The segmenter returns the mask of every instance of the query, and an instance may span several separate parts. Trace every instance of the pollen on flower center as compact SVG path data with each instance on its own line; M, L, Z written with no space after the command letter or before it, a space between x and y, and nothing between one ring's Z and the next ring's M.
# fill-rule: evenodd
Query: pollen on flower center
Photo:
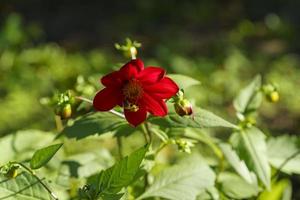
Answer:
M123 88L123 94L128 101L135 101L142 96L143 90L141 84L136 80L130 80Z

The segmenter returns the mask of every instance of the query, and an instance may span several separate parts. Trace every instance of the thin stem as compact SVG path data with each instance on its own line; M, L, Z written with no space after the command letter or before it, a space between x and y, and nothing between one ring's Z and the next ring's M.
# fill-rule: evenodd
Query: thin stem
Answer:
M57 131L60 132L62 131L63 127L62 121L60 116L56 115L55 116L55 120Z
M117 137L117 141L118 149L119 158L122 159L123 157L122 148L123 150L122 138L121 137Z
M145 140L146 143L150 143L149 142L148 136L145 124L143 123L141 126L142 130Z
M78 96L74 97L79 100L84 101L88 103L93 104L93 101L84 97L80 96ZM119 117L124 118L125 118L124 114L118 112L112 109L113 110L109 110L109 112Z
M271 177L273 178L279 175L280 171L288 162L294 158L299 154L300 154L300 150L297 151L283 161L281 165L277 168L276 173Z
M21 163L15 162L14 163L19 165L27 171L33 176L37 179L37 180L48 192L55 200L59 200L57 196L51 191L45 183L43 183L43 181L36 175L35 174L32 170L25 165Z
M157 156L162 149L164 149L167 145L167 143L161 143L160 147L155 151L155 155Z
M152 139L152 134L149 127L148 123L146 121L144 122L145 126L146 132L148 136L150 141L149 141L151 144L153 137Z

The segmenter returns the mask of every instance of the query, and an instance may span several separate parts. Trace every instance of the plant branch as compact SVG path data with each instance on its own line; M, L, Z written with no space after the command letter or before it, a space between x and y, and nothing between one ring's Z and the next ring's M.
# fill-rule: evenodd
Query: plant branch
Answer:
M25 165L21 163L15 162L14 163L19 165L33 176L37 179L37 180L47 191L47 192L54 198L52 199L59 200L57 196L51 191L45 183L43 183L43 181L36 175L35 174L32 170Z
M119 158L122 159L123 157L122 148L123 150L122 138L121 137L117 137L117 141L118 149Z
M88 103L93 104L93 101L84 97L78 96L74 97L79 100L84 101ZM124 118L125 118L124 114L118 112L112 109L112 110L107 111L119 117Z

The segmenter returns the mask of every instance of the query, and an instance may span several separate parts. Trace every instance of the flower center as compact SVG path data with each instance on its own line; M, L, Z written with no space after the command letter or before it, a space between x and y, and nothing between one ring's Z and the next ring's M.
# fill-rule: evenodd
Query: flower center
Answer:
M143 90L141 85L138 81L133 79L134 80L130 80L123 88L123 94L125 97L123 104L124 109L128 110L132 112L136 112L139 110L139 106L137 104L137 100L142 96Z

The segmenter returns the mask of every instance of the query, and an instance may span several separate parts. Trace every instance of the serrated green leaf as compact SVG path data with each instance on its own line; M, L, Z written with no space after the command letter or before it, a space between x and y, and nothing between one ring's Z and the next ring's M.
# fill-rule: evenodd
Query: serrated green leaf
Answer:
M252 173L254 172L250 172L244 161L239 158L236 152L232 149L230 145L223 143L219 145L225 157L229 163L242 178L246 181L251 184L257 184L257 182L255 174Z
M235 99L233 104L236 111L243 114L249 111L255 110L259 107L261 103L262 97L261 93L258 92L261 86L261 76L259 75L257 75L250 84L245 87L245 88L241 90L237 97Z
M200 81L197 80L188 76L179 74L168 74L168 78L169 77L178 84L180 88L184 89L188 89L187 88L192 86L201 84Z
M0 199L15 200L52 200L52 198L45 188L41 185L35 177L27 173L23 172L13 179L8 179L4 176L0 174Z
M149 122L162 126L160 127L186 128L184 127L203 128L223 127L228 128L238 128L235 125L225 120L209 111L202 109L194 109L194 115L193 117L189 116L182 117L177 114L173 112L171 112L165 117L164 118L154 117L149 118Z
M235 133L231 139L231 141L239 156L241 158L245 161L247 165L250 170L255 172L258 177L267 188L270 188L270 181L271 177L270 172L270 167L268 162L267 149L265 138L265 135L258 129L254 127L249 128L238 133Z
M259 187L256 185L250 184L248 183L240 177L235 174L231 173L222 173L219 175L218 182L220 183L220 187L221 191L225 193L228 197L235 199L248 199L252 197L255 197L260 191Z
M275 138L271 138L267 141L268 153L268 157L270 164L276 168L282 167L281 168L280 170L286 173L295 173L300 174L300 148L298 145L299 141L300 141L298 137L294 136L283 135ZM289 158L294 155L293 159L290 159ZM284 166L280 166L284 163L285 162ZM288 161L286 162L287 159L289 159Z
M148 146L144 146L121 160L117 163L111 167L101 172L99 175L97 187L98 190L101 195L108 194L114 194L119 192L122 188L127 186L132 182L139 170L141 163L143 160L148 149Z
M211 169L206 165L200 162L195 160L194 162L186 162L176 166L167 169L161 173L157 176L154 182L137 200L153 197L160 197L172 200L195 200L198 194L199 194L205 189L210 187L214 185L215 175Z
M37 169L47 164L56 153L61 147L63 144L61 143L59 144L52 145L38 150L34 153L34 154L30 162L30 167L33 169Z
M108 112L97 112L93 113L90 113L81 117L77 118L72 125L65 127L61 134L65 134L68 138L72 138L81 139L87 137L91 135L98 134L100 135L106 133L110 131L114 131L117 128L122 125L127 124L127 122L123 119Z

